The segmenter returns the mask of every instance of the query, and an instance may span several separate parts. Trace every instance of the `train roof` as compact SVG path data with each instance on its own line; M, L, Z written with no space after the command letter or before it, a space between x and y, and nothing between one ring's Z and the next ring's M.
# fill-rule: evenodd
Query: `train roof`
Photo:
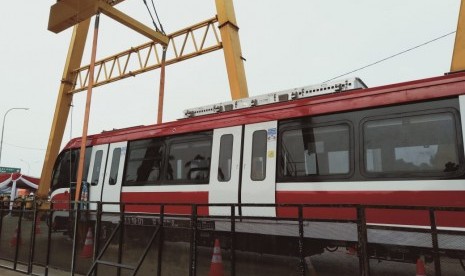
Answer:
M133 127L102 132L102 133L88 136L88 146L102 144L156 137L203 131L219 128L255 123L273 120L278 120L313 115L317 115L398 104L450 97L465 94L465 72L461 72L442 76L370 88L352 90L341 93L335 93L303 98L291 99L285 101L222 112L203 115L160 124ZM81 138L73 138L64 148L76 148L80 146Z

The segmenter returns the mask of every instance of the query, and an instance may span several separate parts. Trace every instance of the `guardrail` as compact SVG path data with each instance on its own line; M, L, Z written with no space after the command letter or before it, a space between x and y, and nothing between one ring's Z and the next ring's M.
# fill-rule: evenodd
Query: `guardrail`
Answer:
M288 249L283 255L291 255L296 260L295 275L306 275L308 269L307 256L319 250L313 246L342 246L355 249L354 258L358 258L358 275L374 275L370 261L374 259L392 260L392 252L402 252L406 257L395 260L414 262L422 255L431 265L434 275L452 275L446 273L448 264L443 261L452 258L459 261L462 267L457 267L456 271L465 271L462 260L465 256L465 229L438 227L438 218L446 214L465 214L465 208L445 207L336 204L279 204L185 204L119 203L121 212L104 212L104 206L116 204L103 202L67 202L71 208L58 209L53 207L64 202L52 202L50 211L37 210L34 203L31 210L26 208L26 202L22 202L19 208L11 210L4 208L0 209L0 260L7 261L8 266L0 262L0 267L35 275L49 275L50 268L70 271L72 275L85 272L89 275L97 275L103 265L115 267L117 275L130 270L136 275L145 275L140 269L150 249L156 251L156 258L152 258L157 275L162 275L165 266L166 243L182 241L188 247L184 271L185 275L199 275L199 270L205 270L205 258L199 255L199 248L212 245L216 238L221 237L228 263L226 268L228 275L240 275L237 269L241 265L236 258L237 252L244 253L242 246L248 242L252 244L261 237L269 237L272 242L278 236ZM368 223L370 216L381 210L385 212L406 212L411 215L413 211L428 220L428 224L418 227ZM132 241L125 236L138 229L146 231L152 229L151 239L146 244L136 264L124 264L124 251ZM245 216L238 212L243 208L278 208L286 214L279 217ZM134 206L149 206L158 210L157 214L147 213L124 212ZM214 206L229 210L227 215L210 216L205 210ZM91 246L91 258L84 261L77 251L84 246ZM57 229L56 224L58 217L66 218L68 229ZM113 261L103 260L104 253L113 243ZM57 246L72 251L58 256L52 254ZM91 245L85 243L90 230L96 239ZM66 246L63 242L63 230L71 238ZM319 211L334 214L332 218L318 216ZM331 229L342 229L343 233L331 236ZM255 247L257 253L271 246L263 242L263 248ZM169 212L174 208L182 208L183 214ZM55 259L66 258L63 268ZM252 241L244 241L244 237L253 233ZM89 210L89 203L96 204L96 210ZM46 235L36 230L47 227ZM181 236L170 237L177 231L181 231ZM278 255L279 248L271 248ZM11 252L7 255L5 248L9 248ZM110 230L111 225L119 227ZM38 240L41 245L37 248Z

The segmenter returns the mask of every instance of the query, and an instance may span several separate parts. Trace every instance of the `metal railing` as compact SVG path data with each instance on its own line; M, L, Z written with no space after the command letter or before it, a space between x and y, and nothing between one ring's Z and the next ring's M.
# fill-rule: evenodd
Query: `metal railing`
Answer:
M445 207L336 204L237 204L119 203L121 212L104 212L104 207L116 203L96 202L73 202L74 209L60 209L54 208L58 202L52 202L51 209L46 211L37 209L35 203L31 209L25 209L26 205L23 201L18 208L11 210L4 208L0 209L0 253L5 246L5 233L14 229L14 236L10 242L14 253L8 257L0 255L0 259L9 262L12 266L0 264L1 267L35 275L36 268L43 268L41 275L49 275L49 269L53 268L51 249L57 232L54 223L59 213L63 216L68 215L68 225L73 227L67 232L72 239L70 266L69 270L72 276L78 271L78 249L82 244L79 232L85 227L91 227L96 238L93 247L93 259L85 268L87 275L97 275L99 266L103 265L117 267L116 275L121 275L122 270L132 270L134 276L138 273L150 249L157 241L156 273L161 276L164 264L163 257L166 230L184 229L189 236L182 240L188 245L188 276L198 275L199 247L204 246L202 233L220 234L228 239L229 266L228 271L229 275L237 275L237 260L236 255L238 248L237 240L247 232L242 229L246 223L253 222L257 229L262 222L280 222L290 229L289 243L295 243L297 250L294 255L298 260L298 275L304 276L308 272L306 261L309 241L318 241L322 244L340 244L356 248L357 252L359 275L372 275L370 259L381 258L376 252L380 246L390 248L402 248L403 252L415 256L425 256L431 262L435 275L443 275L443 256L452 256L460 260L465 256L465 229L438 227L438 218L446 214L462 214L465 219L465 208ZM125 265L123 259L123 245L131 242L125 239L125 228L129 227L132 218L151 220L153 233L135 265ZM370 222L371 218L369 214L380 210L394 212L416 212L428 219L428 224L420 227L402 226L390 224L376 224ZM355 239L342 237L322 238L315 234L312 223L341 224L355 227L356 233ZM394 242L373 240L369 236L376 236L377 231L384 233L401 233L415 237L421 235L429 237L430 241L416 244L401 244ZM240 208L264 208L276 208L279 217L244 216L237 212ZM117 236L116 262L102 261L104 253ZM104 246L100 248L100 238L102 234L102 226L109 223L116 226ZM148 207L157 209L157 213L124 212L136 206L142 208ZM445 246L444 237L451 238L464 239L463 245L458 243L451 247ZM221 206L227 215L208 215L208 208ZM47 221L47 237L37 234L37 227ZM314 216L321 210L330 210L334 217ZM35 245L38 238L47 246L38 250ZM254 234L271 236L265 227ZM27 252L27 258L19 258L20 249ZM96 203L97 210L88 210L89 203ZM39 262L35 259L45 252L45 259ZM29 233L28 240L22 240L23 233ZM172 212L173 208L181 208L182 212ZM219 222L223 223L226 227L216 228ZM25 223L31 228L25 229ZM340 215L345 210L347 215ZM286 215L281 215L284 209ZM12 223L11 217L16 218ZM112 222L107 221L112 217Z

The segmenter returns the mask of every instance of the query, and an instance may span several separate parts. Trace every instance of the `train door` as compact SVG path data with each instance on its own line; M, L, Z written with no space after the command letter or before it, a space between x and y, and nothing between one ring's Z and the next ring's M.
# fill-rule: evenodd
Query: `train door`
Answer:
M107 165L105 171L105 175L103 183L103 188L102 192L101 201L107 203L103 205L103 212L120 212L120 204L107 204L112 202L119 203L120 201L122 179L122 175L123 171L126 152L127 142L120 142L116 143L110 144L109 148Z
M101 145L93 146L91 154L90 164L88 174L87 181L89 184L89 201L101 201L101 195L103 180L107 158L108 146L107 144L105 145ZM88 206L91 210L95 210L98 204L92 203Z
M241 203L246 204L275 204L276 178L275 180L277 133L277 121L258 123L245 126L243 152L243 163L241 195ZM276 207L242 207L242 215L249 216L276 216Z
M241 156L242 126L237 126L220 129L215 129L213 135L211 169L209 191L209 204L221 203L236 204L239 202L240 176L240 171L241 167L240 162ZM209 210L210 215L230 215L231 211L230 207L220 206L211 206ZM236 210L236 215L238 215L238 210Z

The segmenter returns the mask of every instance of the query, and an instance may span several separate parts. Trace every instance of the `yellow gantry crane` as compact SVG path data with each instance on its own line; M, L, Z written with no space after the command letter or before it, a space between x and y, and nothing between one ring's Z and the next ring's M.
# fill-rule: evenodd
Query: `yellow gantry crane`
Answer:
M59 0L51 7L48 30L57 33L74 26L73 32L61 82L45 158L37 194L37 199L46 199L49 192L54 162L59 152L72 100L75 93L87 90L86 115L85 115L76 193L76 200L80 194L86 138L92 88L133 76L152 70L161 68L163 73L164 65L172 64L217 50L223 49L230 86L231 98L236 99L248 97L248 91L238 32L238 27L232 0L216 0L217 16L173 33L167 35L148 27L118 10L114 7L125 0ZM97 61L95 57L98 32L98 19L101 13L147 37L151 40L146 43ZM96 16L91 64L82 66L82 59L92 16ZM195 50L190 52L186 51L186 46L191 40ZM207 38L210 34L215 38L210 43ZM160 106L159 102L159 109L158 122L161 122ZM196 37L194 33L203 33L202 37ZM164 55L169 51L173 54L168 57ZM179 46L175 41L182 41ZM136 58L136 63L130 60Z

